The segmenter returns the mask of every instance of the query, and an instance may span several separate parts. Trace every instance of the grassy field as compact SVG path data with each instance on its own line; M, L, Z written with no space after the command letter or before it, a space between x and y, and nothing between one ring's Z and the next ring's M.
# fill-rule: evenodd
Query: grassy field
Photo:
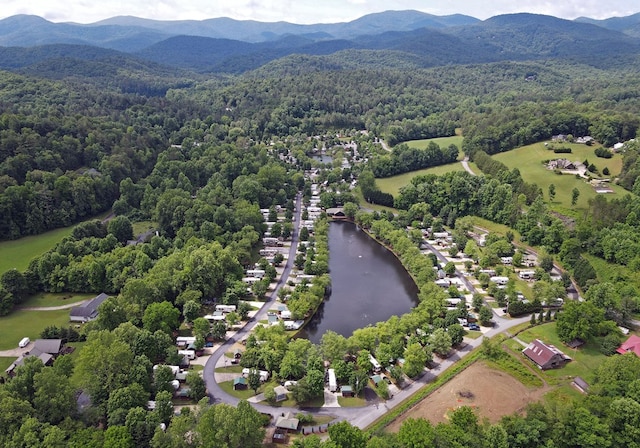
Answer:
M461 163L456 162L449 164L443 165L410 172L395 176L384 178L376 179L376 183L382 192L393 194L395 197L399 192L400 188L410 183L411 179L419 175L433 174L440 175L454 171L463 171L464 169ZM476 167L477 172L479 172Z
M5 375L5 370L14 362L16 358L14 357L0 357L0 376Z
M461 150L463 138L463 136L459 135L448 137L444 137L429 139L413 140L402 142L410 147L420 149L425 149L430 142L434 142L442 148L446 148L452 144L456 145L460 151L460 155L459 158L462 159L463 155Z
M222 390L223 390L230 395L242 399L247 400L252 397L256 395L252 389L240 390L233 390L233 381L227 381L225 382L218 383ZM264 389L264 384L259 390L258 388L258 393L261 393Z
M29 337L33 340L39 338L41 332L48 326L54 325L59 326L68 326L69 322L69 309L54 311L15 311L6 316L0 318L0 350L4 350L17 348L19 341L24 337Z
M586 209L589 198L594 198L597 194L591 185L582 179L578 179L573 175L559 175L549 170L543 165L541 161L561 158L581 162L587 159L597 167L600 172L607 166L613 178L620 173L622 162L621 155L615 155L610 159L597 158L594 153L594 147L577 144L564 144L572 148L572 154L556 154L546 148L542 142L492 156L497 160L512 168L518 168L524 180L530 183L535 183L542 188L545 197L548 201L548 188L550 184L554 184L556 188L556 195L552 204L553 209L563 212L575 209ZM575 207L571 206L572 189L577 187L581 194ZM615 195L619 196L629 193L617 185L612 185Z
M623 281L640 289L640 272L635 272L625 266L611 263L597 257L584 253L581 255L588 260L592 265L597 273L597 277L600 282L619 282Z
M557 383L579 376L589 383L593 380L593 375L595 370L604 360L606 356L600 353L597 343L591 340L578 349L572 349L564 345L557 336L555 328L555 322L536 326L524 331L517 336L526 343L528 343L535 339L540 339L546 343L554 345L573 359L565 367L558 369L553 369L542 372L546 379L551 383Z
M365 200L359 187L358 187L351 191L358 200L361 207L372 210L380 212L385 211L390 211L397 214L397 209L369 203Z
M14 268L20 271L24 271L32 259L42 254L52 248L65 237L71 234L73 227L67 227L53 230L36 236L29 236L17 240L5 241L0 242L0 252L2 255L0 258L0 273Z
M14 268L20 271L24 271L32 259L42 254L52 248L65 237L70 235L76 224L74 225L49 231L39 235L24 237L17 240L5 241L1 241L0 244L0 274L10 269ZM102 219L108 215L108 212L90 219Z
M149 230L157 228L157 223L152 221L142 221L140 222L136 222L132 224L134 237L144 233Z
M94 294L59 293L49 293L41 292L29 297L20 307L50 307L67 305L83 301L92 298L96 295Z
M338 396L338 402L341 407L361 407L366 406L367 403L365 399L358 397L346 397Z

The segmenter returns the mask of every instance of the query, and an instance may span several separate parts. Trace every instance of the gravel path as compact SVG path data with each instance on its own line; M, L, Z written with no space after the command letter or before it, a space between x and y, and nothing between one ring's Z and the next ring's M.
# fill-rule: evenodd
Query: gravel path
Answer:
M82 305L90 301L92 299L88 299L81 301L67 304L58 306L44 307L18 307L17 310L30 311L51 311L67 309Z

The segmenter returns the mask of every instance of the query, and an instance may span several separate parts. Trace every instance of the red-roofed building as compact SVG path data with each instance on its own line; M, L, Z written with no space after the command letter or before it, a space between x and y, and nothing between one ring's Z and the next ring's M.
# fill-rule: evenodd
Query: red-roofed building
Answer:
M622 354L626 353L631 352L635 353L640 358L640 336L632 335L617 349L617 353Z
M548 345L538 339L536 339L529 344L523 351L523 354L533 361L540 369L545 370L553 368L563 367L564 365L572 360L571 358L552 345Z

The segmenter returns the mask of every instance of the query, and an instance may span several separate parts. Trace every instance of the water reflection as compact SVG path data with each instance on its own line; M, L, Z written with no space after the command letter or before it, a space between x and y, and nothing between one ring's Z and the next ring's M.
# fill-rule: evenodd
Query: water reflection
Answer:
M390 316L404 314L417 304L418 288L397 259L391 252L375 242L353 224L342 222L332 222L329 229L330 272L332 283L331 293L299 336L308 338L316 344L320 341L322 334L328 330L332 330L347 337L356 329L387 320Z

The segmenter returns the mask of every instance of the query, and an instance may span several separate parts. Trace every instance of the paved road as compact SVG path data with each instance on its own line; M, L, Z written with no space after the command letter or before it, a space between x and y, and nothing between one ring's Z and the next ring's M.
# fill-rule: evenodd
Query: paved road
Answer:
M239 400L229 395L220 388L215 380L215 368L220 358L228 351L235 342L240 341L247 337L260 320L265 319L271 303L276 301L278 292L287 280L292 269L296 253L299 235L299 229L301 218L301 194L298 194L296 201L296 218L293 222L293 229L291 239L291 245L288 257L283 271L277 283L276 287L265 304L247 324L232 337L228 339L214 351L205 364L203 372L203 378L206 384L210 398L213 402L222 401L232 404L237 404ZM254 407L258 408L261 406L257 405Z
M457 351L450 357L437 363L416 380L410 381L390 399L381 403L377 401L363 407L353 408L330 407L316 408L298 408L274 407L258 403L252 403L253 407L260 412L278 415L283 412L306 412L321 415L329 415L334 417L338 420L347 420L352 424L360 428L364 429L391 409L397 406L425 385L431 382L459 360L481 344L482 338L465 340L466 345ZM291 246L285 269L268 301L248 324L216 349L206 362L203 372L203 377L207 387L211 402L223 402L236 406L240 400L224 392L215 381L215 367L225 352L230 351L231 346L237 341L243 340L266 314L269 308L269 304L276 300L278 290L286 281L293 265L297 247L301 208L301 198L299 194L296 201L297 216L295 220ZM516 319L509 319L496 316L494 320L494 326L483 334L487 337L491 337L507 330L512 327L529 321L529 316ZM476 289L459 271L457 274L472 292ZM446 262L446 258L438 251L431 247L438 258Z

